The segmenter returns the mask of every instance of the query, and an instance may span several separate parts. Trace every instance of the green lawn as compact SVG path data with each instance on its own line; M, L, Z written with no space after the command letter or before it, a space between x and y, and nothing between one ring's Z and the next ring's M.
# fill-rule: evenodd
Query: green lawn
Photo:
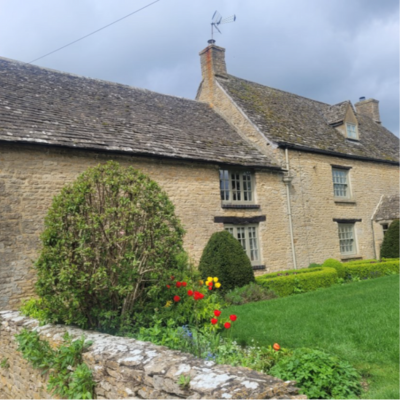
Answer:
M372 399L399 399L399 275L340 285L308 293L266 301L231 307L225 313L236 313L238 318L232 333L240 343L250 344L251 339L266 345L277 342L283 347L293 348L306 347L322 350L348 361L360 371L366 379L368 390L362 397Z

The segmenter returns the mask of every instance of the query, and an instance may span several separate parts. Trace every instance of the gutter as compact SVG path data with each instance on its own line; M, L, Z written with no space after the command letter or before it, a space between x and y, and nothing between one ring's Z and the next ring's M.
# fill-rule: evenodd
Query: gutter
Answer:
M400 162L396 161L384 160L371 158L360 156L354 155L350 155L333 151L316 149L284 142L276 142L278 147L286 149L286 148L296 150L313 153L329 155L349 159L354 159L364 161L396 165L396 166L400 165Z

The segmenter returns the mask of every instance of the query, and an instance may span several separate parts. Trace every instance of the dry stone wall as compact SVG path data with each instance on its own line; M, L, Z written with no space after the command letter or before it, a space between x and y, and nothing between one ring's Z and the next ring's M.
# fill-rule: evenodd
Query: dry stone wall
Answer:
M196 358L192 355L170 350L166 348L128 338L114 337L109 335L58 325L39 326L36 320L21 316L18 312L4 311L0 313L0 360L8 359L9 368L0 368L1 398L25 399L42 398L54 398L46 390L46 376L42 376L40 371L32 369L16 350L17 346L14 336L24 328L37 330L42 337L54 345L61 343L63 334L67 332L76 339L83 335L94 342L83 355L84 360L93 372L96 384L95 395L100 399L130 398L149 399L181 398L196 399L241 399L245 398L260 399L278 398L303 399L307 397L299 394L294 382L290 381L284 382L278 379L246 368L218 365L211 361L207 361ZM191 378L187 387L183 388L179 383L179 378L183 375Z

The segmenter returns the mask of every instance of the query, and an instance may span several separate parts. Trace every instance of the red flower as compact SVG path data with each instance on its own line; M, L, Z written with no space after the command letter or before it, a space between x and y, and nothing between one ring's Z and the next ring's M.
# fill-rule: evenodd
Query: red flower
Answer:
M176 295L175 295L173 299L174 299L175 302L179 302L180 301L180 297Z
M273 348L275 351L279 351L280 349L280 345L277 343L276 342L273 346Z
M214 314L217 318L218 317L221 315L221 311L217 310L214 310Z
M187 284L186 282L182 282L181 284L184 288L185 286L186 288Z
M181 287L181 282L177 281L179 282L176 282L176 286L177 288Z
M167 288L170 289L170 285L166 285Z
M199 300L200 298L200 293L197 291L195 291L194 294L194 298L195 300Z
M214 326L218 321L216 318L212 318L211 321L211 322Z
M193 291L192 290L188 290L187 294L189 295L187 296L193 296Z
M225 328L228 329L232 326L231 325L229 322L226 322L224 325Z
M203 299L204 298L204 294L200 293L200 299Z
M212 290L212 286L208 286L210 287L207 289Z
M230 317L229 317L232 322L236 321L237 317L236 315L230 315Z
M207 284L209 284L207 285L211 287L213 284L212 280L211 282L210 280Z
M176 278L173 276L171 276L170 279L173 280Z

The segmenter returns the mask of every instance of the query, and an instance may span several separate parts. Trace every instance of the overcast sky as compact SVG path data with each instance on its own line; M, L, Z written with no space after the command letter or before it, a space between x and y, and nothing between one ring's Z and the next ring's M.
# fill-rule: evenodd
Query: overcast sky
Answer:
M163 93L194 99L201 77L198 52L206 47L210 34L211 17L216 9L224 17L236 14L236 22L219 26L223 34L215 33L216 44L226 48L227 71L232 75L331 104L350 99L353 104L362 96L379 100L382 124L399 136L399 0L160 0L155 4L108 28L73 45L36 62L37 65L94 78L122 83ZM29 62L120 18L156 0L0 0L0 56L22 61Z

